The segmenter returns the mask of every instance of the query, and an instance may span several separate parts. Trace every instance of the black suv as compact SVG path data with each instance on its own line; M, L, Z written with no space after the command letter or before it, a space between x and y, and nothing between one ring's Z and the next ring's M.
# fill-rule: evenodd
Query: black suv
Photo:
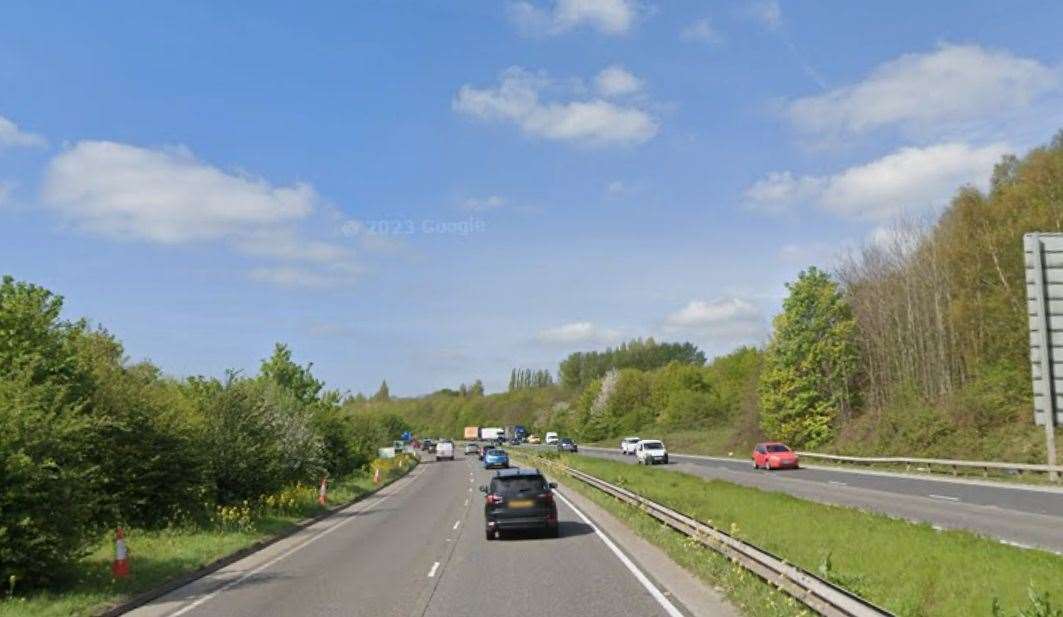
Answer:
M559 452L567 452L578 453L578 447L576 443L570 438L565 437L560 439L558 443L557 448Z
M558 523L557 508L551 488L556 488L556 483L549 482L537 469L500 469L492 479L490 485L481 486L480 490L486 494L484 511L486 539L491 540L502 535L505 530L542 530L552 537L558 537Z

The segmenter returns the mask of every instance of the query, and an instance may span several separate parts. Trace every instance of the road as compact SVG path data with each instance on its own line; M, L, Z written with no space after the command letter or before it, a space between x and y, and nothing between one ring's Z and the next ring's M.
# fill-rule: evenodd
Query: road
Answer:
M223 616L244 617L349 615L439 617L504 614L510 617L570 614L591 617L627 615L676 617L681 614L651 581L640 582L641 570L613 551L563 498L559 498L560 539L530 536L488 542L485 538L480 487L490 476L474 458L463 459L460 453L454 462L427 462L383 491L278 543L129 613L138 617Z
M1022 546L1037 547L1063 554L1063 490L1046 487L1035 487L943 478L923 478L890 473L826 469L821 467L767 472L753 470L750 462L732 459L673 454L667 468L762 489L784 492L800 498L860 508L950 529L964 529ZM621 455L617 449L581 447L579 453L633 463L633 457Z

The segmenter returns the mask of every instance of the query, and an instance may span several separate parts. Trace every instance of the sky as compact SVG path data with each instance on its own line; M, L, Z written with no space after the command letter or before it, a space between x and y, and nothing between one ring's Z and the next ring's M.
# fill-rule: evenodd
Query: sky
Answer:
M511 367L552 368L571 351L603 348L634 337L695 342L711 356L767 340L787 284L811 264L829 269L840 254L886 238L898 218L931 218L964 183L984 188L999 157L1047 142L1063 125L1063 2L699 2L632 0L503 0L455 2L230 3L52 3L6 1L0 25L0 271L63 294L68 318L86 317L120 337L132 362L148 358L173 376L220 375L228 368L250 372L282 341L334 389L372 393L385 378L394 394L413 395L482 379L490 392L505 388Z

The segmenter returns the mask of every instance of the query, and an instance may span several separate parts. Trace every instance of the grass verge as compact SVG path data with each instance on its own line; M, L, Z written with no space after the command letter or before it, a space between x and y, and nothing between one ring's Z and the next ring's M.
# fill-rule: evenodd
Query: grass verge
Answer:
M1032 595L1050 594L1049 600L1058 605L1063 599L1063 557L1047 552L1013 547L966 532L937 530L926 524L917 524L863 511L802 500L790 496L655 468L645 468L589 457L565 455L562 462L718 527L842 586L902 616L956 616L998 615L1063 616L1058 607L1038 609ZM734 582L733 577L705 551L682 555L673 538L658 541L676 560L726 591L752 615L783 615L800 613L779 605L778 597L762 596ZM664 527L627 505L607 497L611 510L632 510L622 518L647 518L633 527L649 529L651 541L680 535L665 529L655 532L651 526Z
M0 617L57 617L93 615L143 592L154 588L255 543L291 530L295 524L307 518L323 513L324 509L316 501L316 488L304 487L309 490L295 491L302 497L283 508L268 508L215 520L208 526L175 527L159 530L127 530L127 541L131 555L132 576L115 580L110 571L114 548L111 536L103 537L95 550L77 564L75 577L59 589L12 597L0 601ZM369 473L358 473L335 481L329 488L330 504L347 503L364 497L376 488ZM414 467L385 475L383 486L397 479Z

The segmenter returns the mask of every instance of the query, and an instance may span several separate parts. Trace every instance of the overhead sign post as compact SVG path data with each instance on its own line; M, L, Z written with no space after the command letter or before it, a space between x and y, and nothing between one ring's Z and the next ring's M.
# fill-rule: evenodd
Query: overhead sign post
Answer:
M1063 233L1031 233L1024 236L1024 246L1030 339L1034 402L1034 421L1045 428L1048 465L1056 465L1055 427L1063 423L1060 395L1063 390ZM1050 471L1049 476L1053 482L1057 479L1056 471Z

